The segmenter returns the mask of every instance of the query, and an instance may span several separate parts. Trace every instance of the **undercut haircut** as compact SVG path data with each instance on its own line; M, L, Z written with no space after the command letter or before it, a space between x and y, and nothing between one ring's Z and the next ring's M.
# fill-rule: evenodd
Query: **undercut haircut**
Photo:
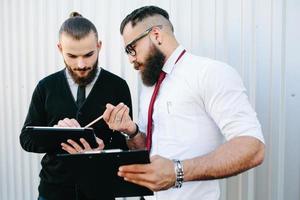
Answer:
M136 26L137 23L141 22L145 19L156 15L160 15L165 18L168 22L173 33L174 31L174 29L172 24L169 19L169 14L163 9L156 6L146 6L136 9L125 17L122 22L120 26L120 32L122 36L123 34L123 32L126 25L130 22L131 22L132 27Z

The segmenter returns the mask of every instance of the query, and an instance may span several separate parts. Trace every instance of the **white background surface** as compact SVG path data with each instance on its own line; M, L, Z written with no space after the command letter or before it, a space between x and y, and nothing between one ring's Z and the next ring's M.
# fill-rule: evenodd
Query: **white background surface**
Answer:
M78 11L93 22L96 26L103 44L103 49L100 54L100 65L112 72L126 79L130 87L134 105L134 118L137 119L137 111L139 88L140 83L137 74L129 63L123 49L123 45L119 30L120 23L125 16L134 9L143 5L154 4L166 9L169 13L175 29L175 33L179 41L188 50L198 55L210 57L229 63L240 73L248 90L250 101L257 111L259 119L262 125L267 146L266 159L262 166L238 176L222 181L222 200L300 200L300 174L300 125L299 121L300 115L300 65L300 31L299 27L300 15L300 0L161 0L153 1L123 0L0 0L0 140L0 200L29 200L36 199L41 155L29 153L22 150L19 143L19 133L25 118L33 90L38 81L47 75L63 68L62 59L56 47L58 32L60 25L68 16L71 11Z

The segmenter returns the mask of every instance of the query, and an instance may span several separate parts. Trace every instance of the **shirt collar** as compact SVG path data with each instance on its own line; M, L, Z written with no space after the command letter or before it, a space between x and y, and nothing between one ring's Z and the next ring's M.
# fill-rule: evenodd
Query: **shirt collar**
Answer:
M175 65L175 63L180 54L184 49L184 47L180 45L173 51L173 52L169 58L168 58L163 67L162 70L168 74L172 71Z

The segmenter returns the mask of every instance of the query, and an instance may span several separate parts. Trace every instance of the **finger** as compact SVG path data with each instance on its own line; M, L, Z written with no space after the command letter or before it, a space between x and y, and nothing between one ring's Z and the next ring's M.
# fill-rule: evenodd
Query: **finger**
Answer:
M126 107L128 106L124 105L119 111L116 116L117 121L115 122L118 123L124 123L125 122L123 118L124 114L126 110Z
M76 149L75 149L69 145L65 143L61 143L62 149L71 154L73 154L77 153Z
M65 118L64 120L59 120L57 126L60 127L68 127L68 123L67 125Z
M140 174L126 173L122 174L118 173L119 176L124 178L124 180L130 182L147 187L151 189L154 187L153 183L155 182L147 177L151 177L147 174Z
M96 137L96 142L98 143L98 147L94 150L100 150L104 149L104 145L105 147L103 140L99 139L101 138Z
M124 103L119 103L114 109L111 114L110 121L110 123L113 123L120 120L122 119L116 119L116 117L117 113L121 110L124 105Z
M160 190L164 188L166 189L169 188L169 185L165 185L165 184L161 182L161 177L154 174L150 171L150 173L126 173L118 172L118 174L119 176L124 178L124 180L130 182L140 185L144 186L154 191L156 191Z
M70 119L69 118L65 118L65 119L59 121L59 123L60 121L59 126L64 127L74 127L74 126Z
M104 119L106 123L108 123L110 119L111 113L115 107L116 106L112 106L114 105L108 103L107 105L106 103L106 109L103 114L103 119Z
M118 171L118 176L128 179L132 180L141 181L141 180L145 181L146 180L145 176L142 176L146 174L145 173L141 173L129 172L124 172Z
M128 106L126 106L126 108L125 112L124 112L122 117L126 123L127 122L131 120L131 119L129 115L129 112L130 110Z
M72 145L74 149L78 152L82 152L83 148L82 150L81 146L74 141L70 139L68 139L67 142Z
M125 132L130 130L128 129L132 129L129 127L131 127L133 123L135 127L134 128L136 128L136 126L134 122L132 120L129 114L130 110L127 106L127 108L123 116L124 120L124 124L125 122L124 126L125 126L127 130L125 130ZM133 129L135 130L137 129Z
M149 164L135 164L131 165L124 165L119 167L119 171L125 173L146 173L149 169Z
M84 150L91 150L91 148L89 144L84 138L80 138L80 141L84 147Z
M77 120L76 119L72 119L71 118L70 123L72 123L72 126L77 127L81 127L81 126Z
M73 124L71 120L72 119L66 118L63 120L66 125L67 123L67 127L73 127Z

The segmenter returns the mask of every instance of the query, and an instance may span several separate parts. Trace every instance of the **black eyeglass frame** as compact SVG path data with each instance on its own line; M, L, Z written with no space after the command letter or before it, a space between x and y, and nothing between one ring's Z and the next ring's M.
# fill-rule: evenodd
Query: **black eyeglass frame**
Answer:
M134 48L135 43L146 36L152 31L154 27L159 27L161 30L162 26L163 25L157 25L153 26L149 28L146 30L136 38L130 42L126 45L125 50L126 54L133 56L137 55L136 54L136 52Z

